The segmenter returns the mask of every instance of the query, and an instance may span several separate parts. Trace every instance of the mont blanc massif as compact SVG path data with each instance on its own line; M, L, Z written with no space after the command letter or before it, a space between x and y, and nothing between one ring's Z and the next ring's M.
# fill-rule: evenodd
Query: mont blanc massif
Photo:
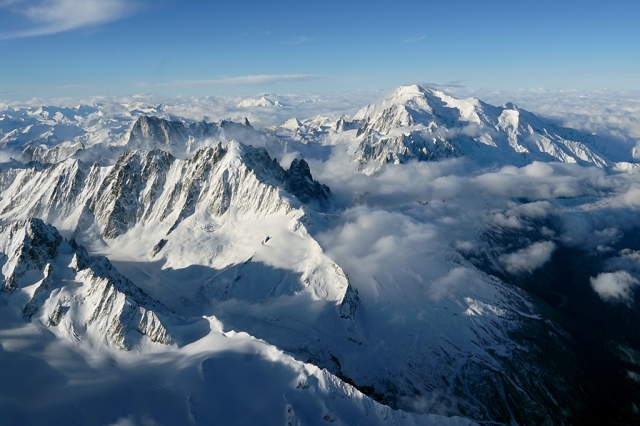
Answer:
M511 104L493 106L475 98L459 99L423 85L402 86L384 100L363 107L353 116L341 115L291 118L278 125L259 126L247 119L180 115L165 104L95 102L76 106L5 106L0 113L0 424L169 425L479 425L632 424L640 423L640 317L635 290L640 284L640 164L635 146L563 126ZM242 100L238 111L283 111L288 102L267 97Z

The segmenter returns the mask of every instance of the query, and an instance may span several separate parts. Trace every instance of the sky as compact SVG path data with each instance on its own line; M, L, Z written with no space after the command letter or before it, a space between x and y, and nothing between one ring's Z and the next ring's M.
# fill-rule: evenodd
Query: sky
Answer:
M391 1L265 1L143 0L0 0L0 99L23 100L33 98L111 96L151 93L173 96L248 95L263 93L316 93L387 89L418 82L448 86L513 90L536 88L592 90L608 88L618 90L640 89L640 3L636 0L577 0Z

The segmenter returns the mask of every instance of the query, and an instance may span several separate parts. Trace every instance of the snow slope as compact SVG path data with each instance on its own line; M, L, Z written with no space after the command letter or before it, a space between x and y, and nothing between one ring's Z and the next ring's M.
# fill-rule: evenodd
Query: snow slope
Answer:
M4 326L1 336L0 359L6 367L0 374L1 423L45 424L75 423L104 425L123 419L161 424L209 424L213 421L234 424L252 423L286 425L335 423L342 424L376 424L469 425L470 421L433 415L419 416L392 410L373 401L326 371L295 360L276 348L247 334L223 330L223 324L213 317L184 319L169 311L117 272L105 258L91 257L73 241L64 241L54 228L37 219L31 219L0 228L0 251L5 259L2 271L4 283L0 313Z

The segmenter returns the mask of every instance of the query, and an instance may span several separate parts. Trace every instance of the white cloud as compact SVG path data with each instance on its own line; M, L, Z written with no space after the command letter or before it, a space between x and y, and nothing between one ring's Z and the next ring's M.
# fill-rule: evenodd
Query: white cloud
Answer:
M138 9L136 1L113 0L10 0L0 3L0 8L8 8L15 13L24 16L31 24L29 28L8 33L0 34L0 39L7 39L48 35L76 29L100 25L127 17L134 13Z
M297 44L303 44L308 43L313 41L313 40L307 37L301 36L292 41L285 43L288 44L294 45Z
M546 241L544 242L538 242L527 247L510 254L504 255L500 257L500 261L507 270L509 272L513 274L527 273L531 273L549 261L553 252L555 251L556 245L552 242Z
M130 416L126 418L121 418L117 421L109 426L136 426L136 423L133 421L132 416Z
M628 305L633 301L633 289L640 284L640 281L625 271L619 271L615 272L600 273L597 277L589 279L593 289L604 301L621 301Z
M524 204L510 203L513 207L508 210L507 214L509 216L517 216L530 218L541 219L548 217L553 208L549 201L543 200L545 201L538 201Z
M310 81L325 78L321 76L309 74L289 74L267 75L252 75L214 79L188 80L177 80L170 82L156 84L160 86L236 86L259 85ZM155 84L141 83L142 86L154 85Z
M413 43L421 41L425 39L427 37L423 36L418 36L416 37L412 37L402 40L403 43Z
M365 293L371 298L386 303L391 294L395 294L396 283L403 282L403 294L426 295L434 299L441 298L462 282L470 281L471 271L463 272L464 268L452 272L449 264L442 262L441 257L444 252L451 251L434 225L427 223L420 223L401 213L359 206L348 210L343 214L343 222L341 226L317 236L319 241L328 254L341 265L360 292Z

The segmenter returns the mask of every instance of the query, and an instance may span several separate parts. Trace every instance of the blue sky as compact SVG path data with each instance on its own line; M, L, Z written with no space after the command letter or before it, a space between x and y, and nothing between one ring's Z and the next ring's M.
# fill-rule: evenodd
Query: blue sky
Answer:
M551 89L640 89L640 1L511 0L450 1L280 1L274 4L262 1L144 0L0 0L0 98L21 100L36 97L76 97L146 93L197 96L224 94L246 95L267 92L316 92L385 89L416 82L510 90L543 87Z

